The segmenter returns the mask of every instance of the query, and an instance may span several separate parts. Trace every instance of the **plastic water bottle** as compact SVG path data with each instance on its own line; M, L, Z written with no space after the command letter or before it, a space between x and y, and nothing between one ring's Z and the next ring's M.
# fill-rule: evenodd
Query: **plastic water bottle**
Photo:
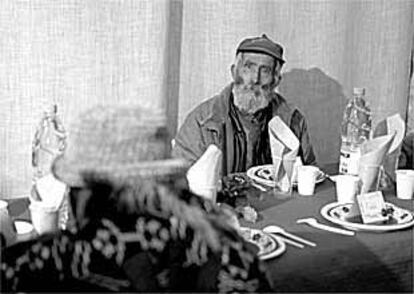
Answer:
M39 179L51 175L51 169L53 161L56 157L64 152L66 145L66 133L62 123L57 113L57 105L53 104L44 111L43 116L36 130L33 142L32 149L33 184L32 197L35 200L41 200L38 195L34 192L36 183ZM59 208L59 227L65 230L68 217L68 198L66 194Z
M343 117L341 128L341 144L340 157L339 172L345 174L358 175L359 160L361 156L361 148L362 143L370 138L372 117L371 115L371 111L365 100L365 88L353 88L353 97L348 102Z

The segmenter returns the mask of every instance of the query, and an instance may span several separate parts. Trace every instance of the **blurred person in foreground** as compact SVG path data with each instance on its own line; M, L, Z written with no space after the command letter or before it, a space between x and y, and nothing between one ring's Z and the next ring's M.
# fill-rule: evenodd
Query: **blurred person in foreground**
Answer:
M169 138L163 116L147 109L124 107L95 107L82 114L71 128L67 149L64 155L54 160L53 171L55 177L69 186L69 195L75 223L70 230L40 236L33 240L16 244L3 250L1 262L1 290L7 292L11 291L36 292L52 291L57 292L122 291L165 292L246 292L271 291L270 286L254 249L239 236L233 227L229 225L229 216L211 202L198 197L189 192L185 175L189 164L179 159L169 159Z
M216 144L223 151L223 161L222 176L236 172L245 172L249 167L272 163L271 153L269 144L268 123L273 116L279 116L291 129L297 137L300 143L299 155L304 164L316 164L316 160L310 140L306 120L298 109L290 107L284 98L274 91L281 81L281 70L284 63L282 47L264 35L260 37L248 38L242 41L237 48L235 62L231 67L232 83L223 89L221 93L197 106L186 118L179 130L174 143L173 156L184 158L193 163L201 156L210 144Z

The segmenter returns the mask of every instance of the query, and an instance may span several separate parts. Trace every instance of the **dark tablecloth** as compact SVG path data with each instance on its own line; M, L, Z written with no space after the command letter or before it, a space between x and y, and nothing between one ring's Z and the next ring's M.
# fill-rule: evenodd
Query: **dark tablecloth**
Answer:
M279 195L272 192L262 193L260 199L253 200L253 205L259 210L260 221L253 226L260 229L269 224L276 224L291 232L317 243L317 247L307 247L301 249L288 245L285 253L277 258L266 261L269 276L274 282L275 288L281 292L406 292L413 293L413 245L414 237L412 228L403 230L383 233L357 231L355 236L345 236L313 228L305 224L296 224L297 218L314 217L323 223L335 226L321 216L320 209L326 204L335 201L336 194L334 183L327 179L316 187L316 193L312 196L300 196L296 191L289 197ZM386 201L390 202L413 211L413 200L401 200L395 197L395 191L384 192Z
M359 231L352 237L340 235L312 228L304 224L296 224L297 218L314 217L323 223L332 225L320 215L320 209L326 204L334 201L336 196L334 183L327 179L323 183L316 185L316 192L314 196L299 196L296 191L289 197L275 194L271 191L264 193L257 193L249 199L253 206L258 209L260 215L259 222L252 226L260 229L269 224L277 224L287 230L317 243L317 247L307 247L300 249L288 245L286 250L281 256L264 262L268 269L268 274L278 292L404 292L413 293L413 250L414 234L412 228L404 230L384 233L363 232ZM27 207L28 199L13 200L9 208L14 219L28 219ZM413 200L401 200L395 197L395 191L384 192L387 201L413 211L414 205Z

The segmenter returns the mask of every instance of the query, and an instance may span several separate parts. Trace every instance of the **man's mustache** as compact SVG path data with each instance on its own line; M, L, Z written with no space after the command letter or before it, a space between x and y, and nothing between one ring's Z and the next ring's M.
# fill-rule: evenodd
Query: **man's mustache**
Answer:
M236 85L240 90L253 93L255 96L259 96L262 93L266 93L270 92L271 88L271 85L250 84L243 84L244 83Z
M237 77L234 82L235 84L236 85L240 87L244 90L248 90L254 92L255 94L259 91L267 91L271 90L274 84L273 82L270 84L265 84L263 85L259 83L245 83L243 79L241 77Z

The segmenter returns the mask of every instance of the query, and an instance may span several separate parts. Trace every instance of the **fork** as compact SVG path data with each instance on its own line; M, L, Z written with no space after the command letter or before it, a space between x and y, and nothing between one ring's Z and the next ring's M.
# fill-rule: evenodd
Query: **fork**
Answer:
M280 239L284 242L298 248L303 249L304 247L304 245L300 243L294 241L288 238L281 235L279 235L272 233L268 232L267 233L276 235L275 236L275 238L279 238Z
M329 226L318 222L315 218L304 218L302 219L298 219L296 222L299 224L305 223L315 228L321 229L327 231L328 231L339 234L350 236L354 236L356 232Z
M266 188L262 185L256 182L252 181L249 183L256 188L263 192L267 192L269 190Z
M280 234L285 236L296 241L296 242L289 240L291 242L286 242L300 248L304 248L302 244L298 244L298 242L300 242L309 246L315 247L316 243L310 241L298 236L292 234L287 232L286 230L281 227L274 225L265 226L262 230L267 233L278 234ZM293 243L295 243L297 244L293 244Z

